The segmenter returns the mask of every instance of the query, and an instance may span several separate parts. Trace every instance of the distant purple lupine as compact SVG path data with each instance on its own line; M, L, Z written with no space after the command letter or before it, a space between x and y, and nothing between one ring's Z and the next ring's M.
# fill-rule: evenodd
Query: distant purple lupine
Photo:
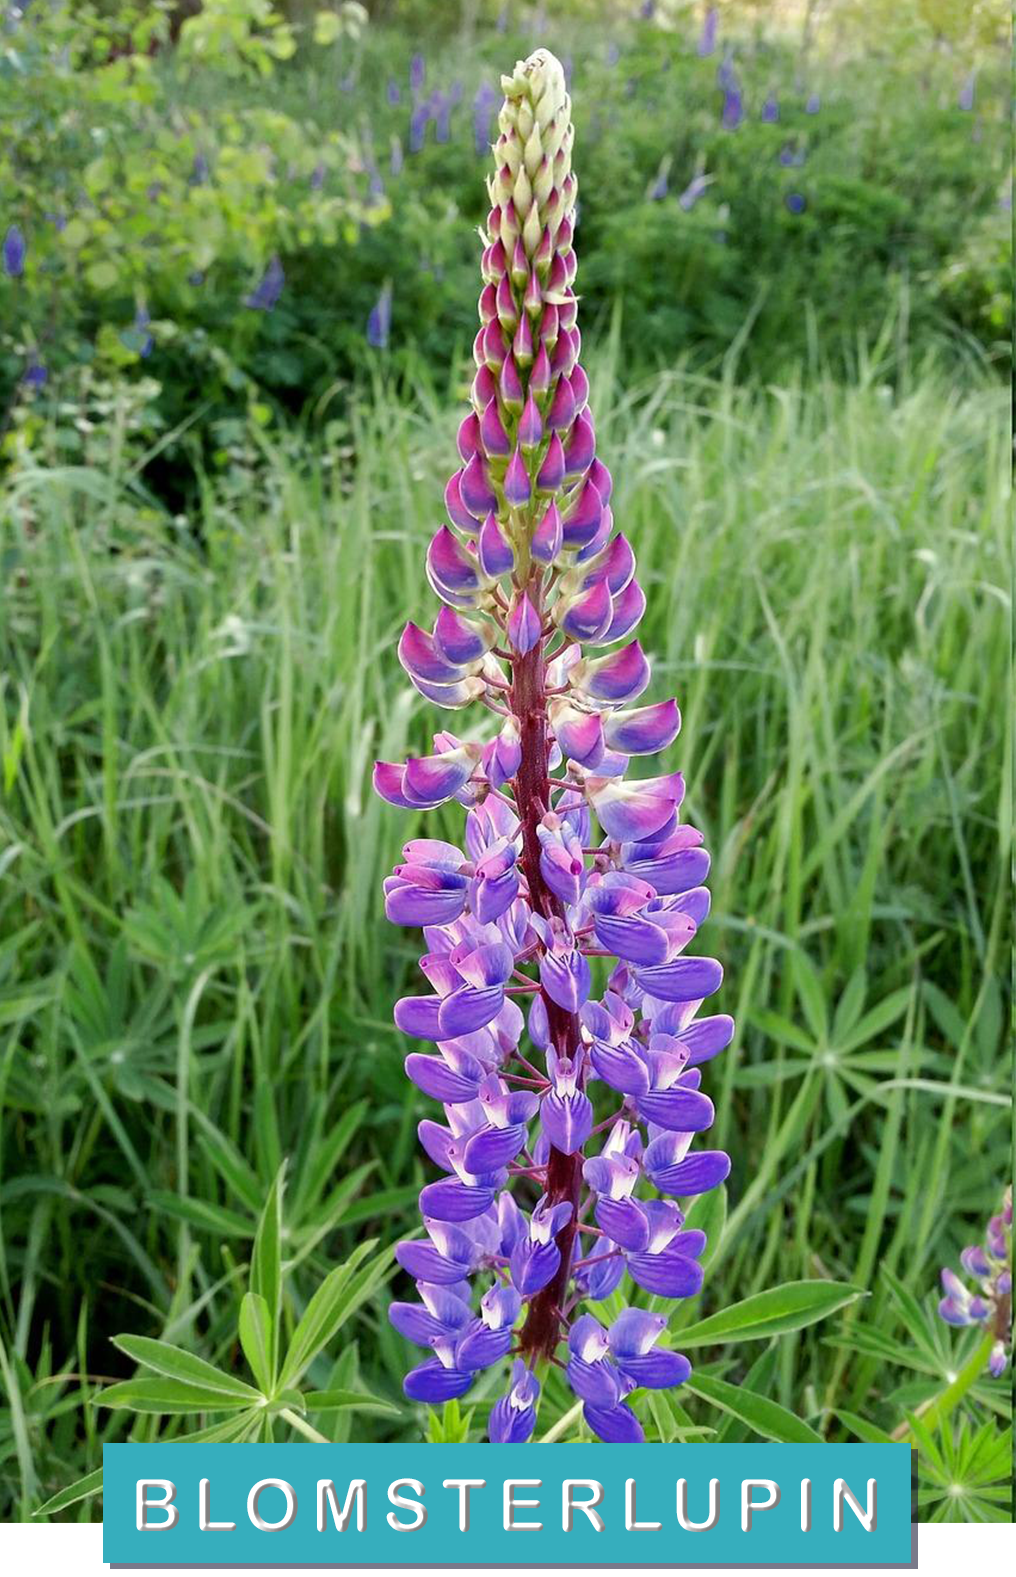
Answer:
M134 328L137 334L141 336L138 348L138 353L142 359L146 359L150 356L155 342L149 330L151 319L147 307L139 306L136 311L134 321Z
M656 9L655 0L644 0L639 10L639 15L642 20L649 21L654 18Z
M478 88L473 103L473 121L474 143L477 154L486 157L491 146L491 122L494 109L499 99L495 88L485 79Z
M787 141L781 148L778 156L780 165L787 168L804 166L806 156L804 149L792 141Z
M508 16L509 8L506 3L501 8L496 19L495 28L500 35L507 31L509 17Z
M39 391L48 382L48 369L35 352L30 354L21 382L28 388Z
M615 41L610 41L607 46L606 55L606 63L611 68L617 65L620 58L620 51L619 47Z
M810 115L815 115L819 113L821 108L821 100L820 96L816 91L809 95L805 105L805 112Z
M262 278L254 290L244 298L244 305L253 310L268 312L272 311L279 300L285 281L284 269L277 253L270 260Z
M686 212L690 212L712 182L713 178L700 171L692 180L681 194L678 200L680 207Z
M785 199L785 203L789 212L795 215L798 215L804 212L806 207L806 199L802 193L794 191L788 194Z
M393 136L391 145L390 168L392 175L396 176L401 173L404 162L404 157L401 139L397 136Z
M740 126L743 119L743 102L739 84L735 79L725 91L721 120L722 127L727 130L733 130Z
M430 101L431 114L435 124L435 141L440 144L449 143L451 132L450 117L451 119L452 102L449 96L440 90L436 90L432 95Z
M737 84L737 77L732 53L727 50L716 70L716 77L717 85L725 91Z
M718 24L718 12L715 6L710 6L706 12L701 33L697 45L697 52L700 57L706 57L712 55L716 47Z
M370 346L377 349L387 349L389 342L391 323L392 285L386 282L381 291L377 301L369 314L367 326L367 341Z
M969 112L973 110L975 102L976 78L976 71L972 70L969 74L961 88L958 98L958 106L962 111Z
M397 81L393 78L389 78L386 85L386 96L388 104L393 106L398 105L401 101L401 90Z
M424 146L426 134L426 128L431 116L431 110L429 102L424 101L415 107L410 117L408 143L408 151L412 154L420 152Z
M206 184L209 178L209 165L205 156L201 153L197 153L194 158L189 184L194 185L201 185Z
M662 200L667 196L668 188L668 175L666 169L660 171L650 188L648 194L649 200L656 201Z
M326 171L323 163L319 160L311 173L309 183L311 190L321 190L324 185Z
M409 71L409 83L411 90L415 93L421 91L424 85L426 72L425 56L420 52L414 54L411 60Z
M23 275L27 249L24 233L16 223L10 225L6 232L2 247L2 263L5 274L12 278L19 278Z
M775 123L779 121L780 117L779 103L775 95L770 94L766 99L763 105L760 116L761 121L765 123Z

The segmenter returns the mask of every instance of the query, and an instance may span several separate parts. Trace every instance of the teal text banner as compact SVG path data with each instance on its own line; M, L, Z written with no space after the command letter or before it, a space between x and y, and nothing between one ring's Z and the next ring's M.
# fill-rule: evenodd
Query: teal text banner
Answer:
M908 1445L655 1445L642 1448L554 1444L528 1447L485 1445L120 1445L104 1447L103 1559L110 1563L141 1565L291 1564L488 1567L712 1564L909 1564L911 1557L911 1455Z

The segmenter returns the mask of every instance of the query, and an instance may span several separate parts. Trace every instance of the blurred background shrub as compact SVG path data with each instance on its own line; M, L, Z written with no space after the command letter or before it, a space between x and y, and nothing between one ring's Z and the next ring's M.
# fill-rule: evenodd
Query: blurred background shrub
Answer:
M803 359L847 375L891 320L916 352L932 346L958 363L1000 361L1009 331L1008 244L1010 216L1005 14L1001 5L928 0L904 8L842 0L784 5L564 1L551 9L517 0L380 0L375 4L256 0L9 0L0 15L0 237L0 410L6 412L6 452L33 442L42 406L62 396L80 409L104 381L144 380L148 432L165 434L146 480L163 496L187 492L185 457L214 465L223 452L221 423L280 411L320 418L380 364L406 378L444 377L470 349L486 154L496 130L499 70L542 40L563 57L572 79L581 147L581 284L586 332L613 324L632 377L681 360L709 372L734 350L744 371L774 378ZM66 460L81 450L77 420L65 425Z

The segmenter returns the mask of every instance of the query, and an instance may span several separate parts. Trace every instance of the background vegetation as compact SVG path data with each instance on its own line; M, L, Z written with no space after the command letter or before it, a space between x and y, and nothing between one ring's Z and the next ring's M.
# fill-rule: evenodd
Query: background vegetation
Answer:
M976 1333L951 1332L935 1318L938 1269L975 1238L1009 1178L1010 729L1004 348L1009 313L1003 28L996 6L851 6L722 6L708 55L701 6L659 5L647 16L572 1L550 19L523 5L272 7L260 0L208 0L195 17L159 4L37 4L0 22L3 450L0 513L0 1516L22 1517L99 1464L101 1440L219 1426L207 1373L132 1380L154 1350L117 1334L164 1338L279 1399L254 1427L371 1440L478 1433L491 1395L430 1422L400 1397L405 1347L384 1321L385 1248L410 1227L423 1171L414 1128L426 1104L405 1078L390 1004L416 955L380 918L380 882L413 826L370 796L369 764L426 742L434 720L401 680L393 650L401 622L428 609L419 561L451 463L471 335L483 168L474 116L476 90L540 37L571 61L579 137L581 289L601 447L617 479L617 517L640 554L657 694L677 693L686 723L676 752L714 859L712 933L740 1034L712 1076L720 1141L735 1158L726 1201L710 1207L711 1263L702 1299L673 1311L676 1333L787 1280L850 1284L838 1314L694 1332L695 1379L674 1407L639 1402L652 1438L878 1438L902 1427L921 1441L923 1516L1009 1517L1008 1385L980 1379ZM567 1439L579 1428L552 1376L540 1428Z

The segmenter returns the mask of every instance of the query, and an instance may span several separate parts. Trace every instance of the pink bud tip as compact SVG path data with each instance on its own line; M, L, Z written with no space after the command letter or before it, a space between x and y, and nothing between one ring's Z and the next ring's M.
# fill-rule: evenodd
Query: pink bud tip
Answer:
M534 558L545 564L552 564L560 553L563 543L563 530L560 514L556 502L552 501L544 513L534 533L531 545L531 551Z
M524 314L519 321L513 340L512 353L516 362L524 368L532 364L534 352L533 333L529 317Z
M509 614L508 623L508 635L513 648L523 655L530 651L540 639L541 629L540 619L526 593L516 595Z
M538 446L542 439L543 433L543 426L533 394L530 392L519 424L518 435L519 442L524 449L532 449Z
M531 372L529 386L531 392L541 397L546 394L550 386L551 378L551 366L545 341L540 346Z
M520 449L516 448L508 467L504 480L504 490L507 501L514 507L521 507L529 502L531 490L530 479Z
M508 457L512 451L512 445L503 424L498 408L497 399L492 399L487 406L479 423L479 432L482 446L488 457Z
M558 435L554 432L537 478L537 486L540 491L550 493L557 491L563 481L565 469L564 452Z

